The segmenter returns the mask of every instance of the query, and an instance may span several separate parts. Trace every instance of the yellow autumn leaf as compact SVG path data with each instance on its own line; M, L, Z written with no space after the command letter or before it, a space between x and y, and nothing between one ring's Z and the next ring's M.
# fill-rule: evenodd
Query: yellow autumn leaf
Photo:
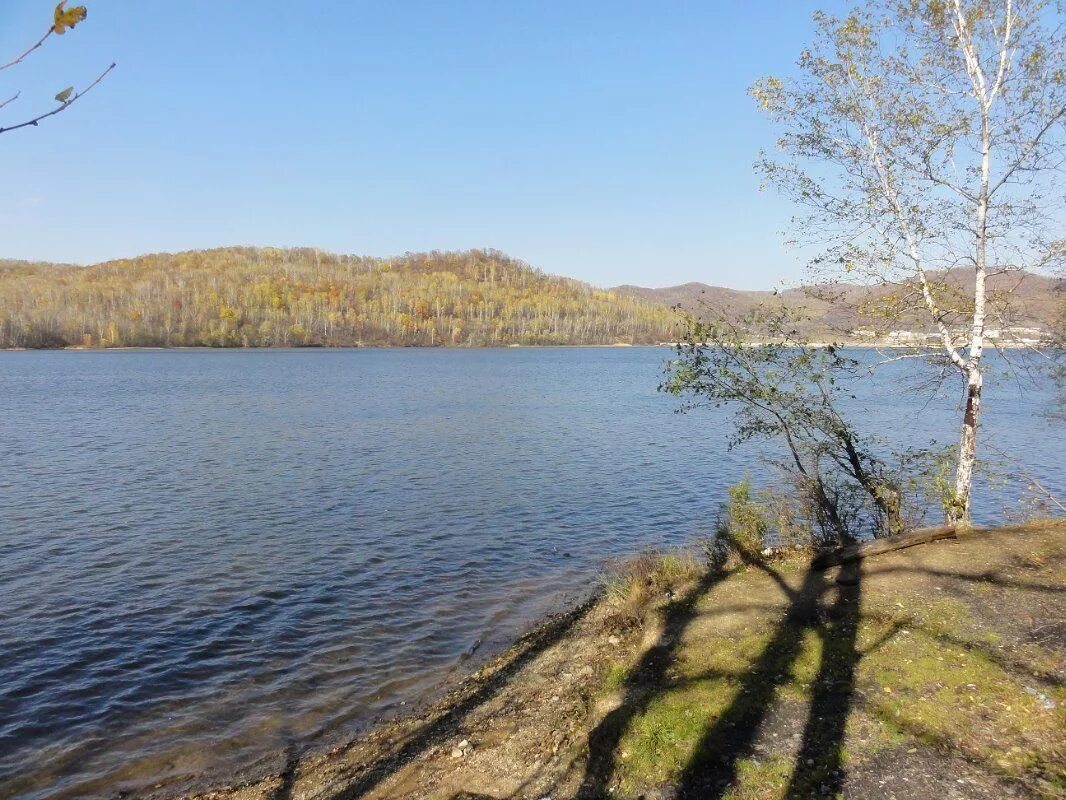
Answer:
M65 103L71 96L73 92L73 87L68 87L54 96L56 100L61 103Z
M53 30L58 35L63 35L68 28L73 29L77 24L85 19L87 15L87 10L85 6L77 6L67 9L65 7L67 0L61 0L56 7L54 13L54 21Z

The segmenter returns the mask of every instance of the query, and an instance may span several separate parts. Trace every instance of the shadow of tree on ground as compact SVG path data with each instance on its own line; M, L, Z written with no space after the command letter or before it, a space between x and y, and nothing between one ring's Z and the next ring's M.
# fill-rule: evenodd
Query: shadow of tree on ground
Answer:
M861 562L851 562L842 568L837 580L840 587L835 600L827 611L826 618L817 628L822 647L819 670L812 688L810 707L800 750L796 758L794 771L785 796L796 800L818 796L836 797L843 787L844 774L842 755L847 720L855 690L855 671L861 655L857 649L861 604Z
M984 582L1015 591L1058 594L1058 588L1017 580L999 573L957 574L933 569L886 567L865 570L860 559L826 571L809 564L801 575L787 578L767 561L746 557L749 569L763 572L782 592L785 603L742 599L740 603L700 609L702 599L736 572L710 572L664 608L658 640L642 654L624 682L620 704L608 711L588 735L587 755L576 796L585 800L613 797L623 741L635 723L668 693L709 678L729 680L736 688L724 708L708 718L689 759L667 793L678 800L722 798L745 775L743 762L753 756L785 687L813 674L803 728L782 796L794 800L841 796L848 778L843 755L849 717L855 707L868 708L856 690L859 664L905 629L921 629L920 620L907 616L871 617L882 632L864 648L859 646L864 588L872 577L894 572ZM710 669L678 680L669 674L693 622L737 611L776 612L772 627L753 661L741 670ZM1031 667L994 652L981 641L970 642L936 630L928 633L934 640L977 652L1007 672L1040 679ZM355 798L379 782L394 765L410 758L409 748L364 775L359 782L331 800ZM812 637L817 643L817 663L810 663ZM485 795L459 793L455 799L475 800ZM462 719L436 723L452 730ZM434 737L431 731L416 739L415 747L424 747L425 736ZM863 713L877 718L881 713L875 707ZM513 671L499 677L504 681Z
M783 592L788 603L766 646L747 670L735 677L740 683L731 703L708 724L677 782L675 797L708 800L722 797L737 780L739 762L752 754L762 725L778 699L779 688L792 680L792 670L801 654L807 634L813 631L822 643L821 654L802 740L786 795L794 799L836 795L844 783L842 751L847 718L853 701L856 667L863 654L857 650L862 592L861 561L843 566L835 583L828 580L824 571L808 566L797 589L792 587L773 567L759 559L747 558L749 566L764 571ZM660 641L646 652L627 680L622 704L604 717L588 737L589 759L578 797L590 799L610 796L609 783L617 765L617 750L628 728L667 689L666 670L673 659L686 628L697 615L697 602L722 579L710 573L699 584L668 608Z
M578 798L599 798L607 795L608 783L614 770L618 745L631 721L642 713L664 684L666 673L686 629L694 616L699 600L716 585L729 577L730 573L707 572L689 592L672 601L665 610L661 635L656 643L645 651L639 662L630 672L624 687L622 703L605 716L590 733L588 739L588 761L578 794Z
M794 589L769 565L753 560L751 564L767 573L779 586L788 598L788 605L769 642L742 678L733 700L705 731L678 781L677 796L681 798L720 798L736 780L739 760L751 754L762 723L776 701L779 687L790 680L792 668L801 653L805 632L819 626L820 600L827 587L823 573L808 566L799 589Z

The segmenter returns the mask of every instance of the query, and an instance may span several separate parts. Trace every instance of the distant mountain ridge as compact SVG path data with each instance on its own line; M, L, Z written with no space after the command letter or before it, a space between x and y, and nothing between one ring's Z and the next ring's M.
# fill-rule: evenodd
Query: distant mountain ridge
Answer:
M827 286L787 288L778 291L738 290L696 282L654 289L630 285L616 286L613 290L619 294L682 309L697 315L703 305L739 316L761 304L775 302L801 310L810 318L804 329L807 334L816 336L843 335L852 341L864 331L875 337L887 323L872 317L865 307L895 299L888 288L842 283ZM1063 305L1066 300L1066 280L1021 271L989 277L987 284L994 309L1002 312L1002 320L993 314L989 328L1008 327L1034 335L1050 330L1063 313ZM933 273L930 278L943 294L961 298L972 297L974 278L972 271L959 269L949 272ZM923 309L908 311L905 306L897 320L891 320L896 327L914 333L931 332L933 327ZM969 324L964 312L950 321L955 325ZM907 295L907 288L894 290L896 295ZM913 298L907 307L917 303Z
M687 308L695 303L697 299L704 299L712 302L734 304L746 306L769 300L776 295L773 291L759 290L739 290L697 282L689 282L684 284L654 289L632 285L622 285L612 288L616 292L671 306L680 305Z

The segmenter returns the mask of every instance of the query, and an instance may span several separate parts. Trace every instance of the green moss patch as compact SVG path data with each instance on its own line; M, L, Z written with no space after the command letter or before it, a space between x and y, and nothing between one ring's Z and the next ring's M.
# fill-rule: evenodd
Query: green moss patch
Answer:
M1050 797L1066 786L1066 753L1061 742L1066 725L1066 692L1055 678L1064 668L1063 652L1027 642L1008 646L1003 632L990 628L974 610L986 602L1027 604L1025 587L968 579L942 593L932 584L946 581L943 569L927 570L935 579L918 579L912 565L922 554L895 555L909 567L859 577L858 583L806 577L803 563L775 564L776 578L752 568L699 600L698 613L675 649L660 686L643 688L640 709L629 718L614 761L613 797L637 797L649 787L687 781L699 759L710 763L709 774L728 780L727 798L782 798L792 780L814 792L838 793L847 774L880 767L871 762L881 753L928 754L924 763L954 764L959 760L990 781L1008 780ZM1032 562L1011 569L1040 573L1045 582L1061 572L1062 546L1039 542ZM606 676L607 689L624 692L632 676L625 666L617 665ZM757 732L737 731L745 746L732 749L729 724L758 725ZM703 752L709 742L722 748L729 768L713 766L716 752ZM968 542L967 548L996 556L992 544ZM817 599L809 608L800 598L800 589L809 589ZM809 716L814 705L822 717Z

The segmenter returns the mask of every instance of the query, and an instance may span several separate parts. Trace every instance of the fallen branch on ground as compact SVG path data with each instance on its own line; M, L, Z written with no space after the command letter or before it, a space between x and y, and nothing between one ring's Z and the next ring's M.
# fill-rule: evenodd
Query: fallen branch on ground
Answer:
M812 563L813 569L822 570L830 567L884 553L944 539L956 538L956 525L942 525L933 527L919 529L909 533L848 546L819 555Z

